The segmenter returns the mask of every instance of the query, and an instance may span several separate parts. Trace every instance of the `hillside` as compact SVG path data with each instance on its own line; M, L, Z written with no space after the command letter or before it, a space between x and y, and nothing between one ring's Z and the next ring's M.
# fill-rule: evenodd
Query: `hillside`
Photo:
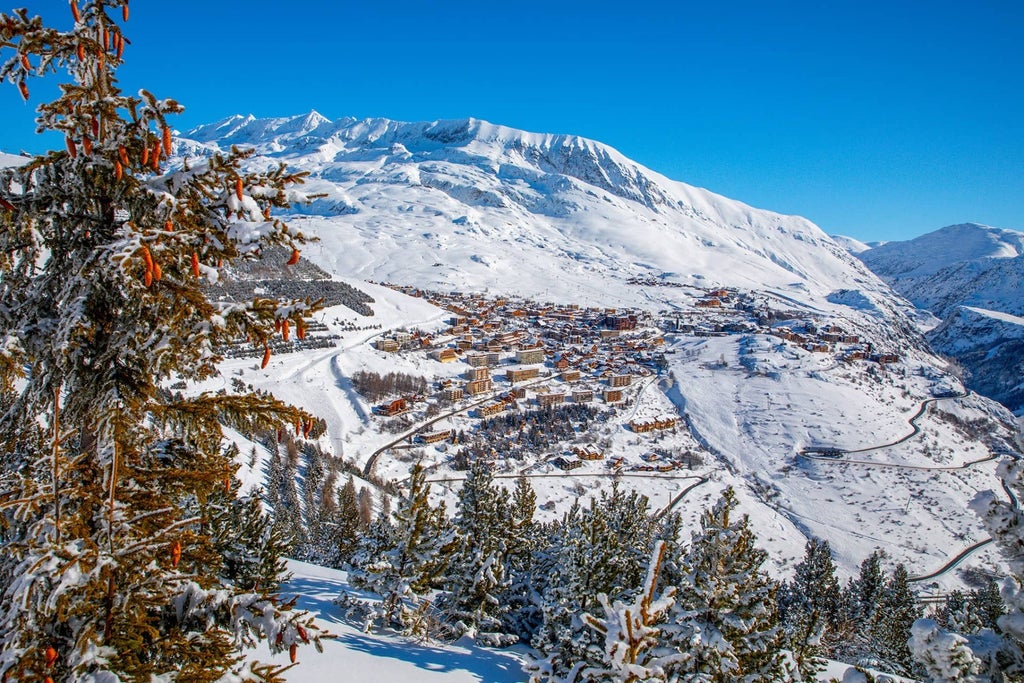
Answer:
M937 351L957 359L969 371L968 386L1018 412L1024 409L1019 387L1024 378L1021 370L1020 349L998 336L993 337L993 329L1008 331L1010 340L1017 336L1001 315L1024 316L1024 233L975 224L949 226L908 241L893 242L855 254L871 269L920 309L927 310L945 322L939 327L929 323L923 329L931 329L927 336Z
M761 210L667 178L637 164L605 145L575 136L528 133L473 119L407 124L383 119L329 121L315 113L277 120L234 117L186 132L176 148L178 155L202 155L235 144L255 147L257 166L283 161L310 174L306 190L326 195L307 205L296 206L296 226L322 240L308 255L330 271L357 278L437 288L498 291L579 303L672 305L672 301L652 301L646 292L626 284L631 280L653 278L698 287L729 285L770 291L797 304L859 318L862 325L883 319L888 330L894 320L912 334L899 311L902 305L877 278L806 219ZM857 306L835 306L829 299L838 292L857 292Z

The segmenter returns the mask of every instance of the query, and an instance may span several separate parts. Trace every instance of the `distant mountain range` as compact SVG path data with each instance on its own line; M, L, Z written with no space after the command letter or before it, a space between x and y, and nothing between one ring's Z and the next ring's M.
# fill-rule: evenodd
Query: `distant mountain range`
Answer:
M807 219L765 211L667 178L632 161L606 145L577 136L529 133L475 119L411 123L379 119L331 121L315 112L294 117L269 119L236 116L188 131L175 144L179 156L202 156L234 144L256 148L253 164L287 163L291 168L310 172L306 190L324 195L307 205L295 205L294 225L320 239L310 256L328 270L364 279L397 282L441 289L494 290L558 300L606 305L650 304L648 292L626 283L651 278L691 287L731 286L771 292L780 299L857 327L872 326L877 335L918 336L906 313L910 308L866 268Z
M1024 232L969 223L949 226L908 241L889 242L873 248L861 249L846 243L847 248L914 305L932 313L943 322L927 334L935 349L959 360L970 373L968 386L1003 403L1019 414L1024 410L1024 318Z

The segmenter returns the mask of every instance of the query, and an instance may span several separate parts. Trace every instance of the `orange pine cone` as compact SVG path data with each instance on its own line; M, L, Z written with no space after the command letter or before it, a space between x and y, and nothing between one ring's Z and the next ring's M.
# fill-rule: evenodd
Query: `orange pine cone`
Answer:
M24 53L20 55L21 64L25 70L31 70L31 65L28 58Z
M81 63L85 61L85 51L84 44L80 43L77 46L76 51L78 59Z
M297 660L297 644L294 643L290 645L289 650L290 661L294 664Z
M301 340L305 338L306 334L306 330L304 322L300 319L296 325L296 330L297 338Z
M76 24L80 21L80 13L76 1L72 0L70 6L73 18Z
M45 650L45 659L47 668L52 668L56 662L58 658L58 653L52 646L48 646Z
M265 369L269 363L271 356L271 351L269 347L266 346L261 365L261 369Z
M92 139L88 136L83 136L83 149L86 156L90 156L92 153Z
M162 132L163 146L165 153L169 154L171 149L171 132L168 126L164 126Z
M270 220L271 214L271 208L272 207L268 206L264 209L263 214L263 216L265 220Z
M109 49L110 40L109 31L104 28L102 32L102 39L105 50Z
M102 69L105 65L105 53L101 51L98 54L98 59L100 68Z
M54 682L52 678L53 677L47 676L44 679L44 683L54 683Z
M29 91L27 86L24 81L20 81L18 85L19 85L19 89L23 99L27 100L29 97Z
M230 495L231 491L231 477L227 476L224 480L225 492L226 495Z
M122 58L125 42L124 38L118 33L116 40L116 55L118 59Z
M122 7L122 13L123 21L128 21L129 15L129 10L127 0L125 0L125 4Z
M299 636L303 641L305 643L309 643L309 641L307 633L303 626L299 625L297 627L297 632Z
M93 118L90 125L93 136L98 138L100 130L100 124L98 118Z
M180 542L176 540L171 547L171 555L172 567L176 568L180 561L182 553L182 548Z
M290 325L288 320L284 320L281 325L281 329L284 341L289 341Z
M295 435L297 438L301 433L301 420L297 418L296 418L294 423Z
M164 226L165 230L169 232L173 231L173 224L171 220L166 220Z
M191 267L193 275L197 278L201 277L200 276L200 271L198 255L194 251L191 256Z
M141 248L141 255L146 265L148 270L153 270L154 262L150 251L147 246L143 245Z
M123 176L123 167L120 161L115 160L114 165L115 177L117 180L121 180Z
M151 286L153 281L153 270L146 270L144 274L144 284L147 288Z
M77 148L74 141L70 136L66 136L65 141L67 149L69 154L72 159L77 156Z
M129 161L126 148L122 144L118 149L119 158L123 166L129 166Z
M155 281L160 281L162 278L162 269L159 263L154 263L153 276Z
M141 154L141 165L144 167L148 166L149 163L150 151L148 147L144 147Z
M282 328L282 324L281 320L275 319L274 323L274 327L275 333L280 333Z
M295 265L299 262L300 256L300 251L297 249L293 249L292 255L286 263L286 265L290 266Z
M243 182L241 178L237 178L235 182L235 191L237 199L240 201L243 199Z

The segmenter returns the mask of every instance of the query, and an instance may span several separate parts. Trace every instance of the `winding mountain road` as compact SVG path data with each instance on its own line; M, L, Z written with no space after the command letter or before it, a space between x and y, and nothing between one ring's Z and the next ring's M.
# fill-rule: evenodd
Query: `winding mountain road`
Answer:
M952 466L927 466L887 463L841 458L830 455L822 455L820 450L807 449L798 452L796 456L811 460L839 464L924 471L952 471L961 470L997 459L1002 454L993 452L986 457ZM925 399L918 410L908 421L912 428L910 433L892 442L858 449L828 449L838 455L867 452L892 447L906 442L921 432L918 421L925 413L929 405L940 400L963 398L967 393L961 393L954 395ZM930 581L948 573L974 552L992 543L993 539L989 538L970 545L933 572L918 576L908 577L908 582L917 583ZM1002 479L999 483L1013 507L1018 507L1018 499ZM1016 459L1021 456L1011 452L1004 453Z

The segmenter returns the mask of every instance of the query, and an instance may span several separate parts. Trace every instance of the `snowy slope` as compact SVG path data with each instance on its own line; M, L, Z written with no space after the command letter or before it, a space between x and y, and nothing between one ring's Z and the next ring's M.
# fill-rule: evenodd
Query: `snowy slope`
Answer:
M832 235L831 237L834 241L848 252L854 255L857 255L870 249L873 248L872 245L862 242L852 237L840 235Z
M714 193L671 180L643 167L601 143L574 136L529 133L473 119L407 124L383 119L330 121L314 113L275 120L234 117L189 131L175 144L178 155L201 155L233 144L256 147L255 165L282 162L311 174L307 189L326 195L300 211L296 226L322 239L307 255L329 270L353 277L443 289L492 290L574 302L606 305L649 304L646 293L624 285L629 278L661 276L686 285L769 288L797 303L829 311L839 310L868 321L894 318L904 306L873 274L808 220L756 209ZM858 306L838 305L829 298L837 292L858 292Z

